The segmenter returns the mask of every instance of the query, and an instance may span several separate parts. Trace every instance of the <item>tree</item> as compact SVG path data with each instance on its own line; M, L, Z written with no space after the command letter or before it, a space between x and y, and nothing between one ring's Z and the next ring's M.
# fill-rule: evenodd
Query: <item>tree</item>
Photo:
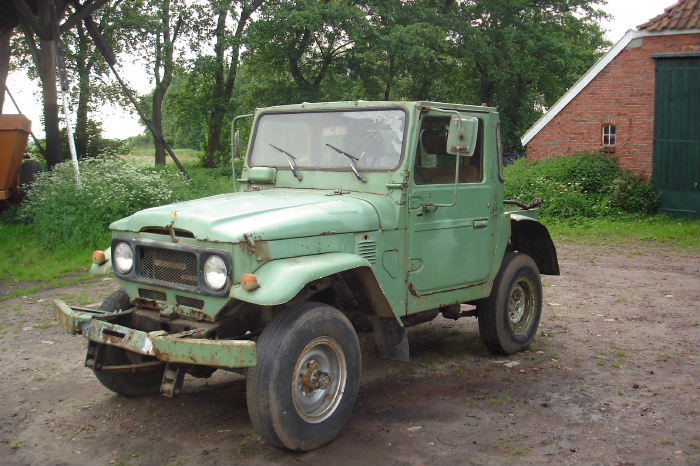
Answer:
M506 150L521 150L519 137L541 114L541 110L553 104L598 58L608 44L598 23L603 14L590 0L490 0L461 2L456 10L452 27L455 39L455 56L458 60L463 94L484 103L499 107Z
M89 154L90 138L95 136L95 132L90 128L90 114L96 101L102 102L125 103L125 99L117 85L105 78L109 75L109 68L83 23L79 23L74 29L64 34L62 38L63 48L65 52L67 68L71 78L71 82L77 84L72 87L72 100L77 105L75 128L75 141L78 157L82 158ZM138 5L134 2L115 0L93 14L92 17L108 44L116 53L134 51L136 40L135 33L141 25Z
M283 68L295 83L289 100L317 101L321 94L321 84L329 75L347 73L348 69L342 62L352 51L357 31L367 26L365 14L357 2L349 0L308 0L300 1L285 0L273 2L269 2L262 8L259 19L251 28L247 43L252 52L251 60L264 72L274 74Z
M216 26L214 30L215 43L214 47L215 53L213 66L214 74L214 82L211 98L211 109L207 118L207 135L206 156L204 164L207 168L215 166L215 156L219 149L220 145L221 132L225 114L232 95L240 58L240 50L244 33L251 19L251 15L263 4L264 0L241 1L223 0L211 0L211 6L216 18ZM230 33L226 24L229 14L236 19L236 25Z

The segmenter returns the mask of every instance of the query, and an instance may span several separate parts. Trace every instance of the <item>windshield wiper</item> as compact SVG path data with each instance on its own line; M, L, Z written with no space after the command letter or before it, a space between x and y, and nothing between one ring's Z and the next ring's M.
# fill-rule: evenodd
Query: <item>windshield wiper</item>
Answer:
M329 147L338 153L346 157L348 161L350 166L358 180L359 180L365 184L366 180L359 172L355 161L359 161L359 158L356 157L332 145L327 143L328 144L324 144Z
M280 148L270 143L268 143L271 147L282 153L285 157L293 174L298 181L302 181L302 176L297 171L295 163L296 157L291 154L283 149Z

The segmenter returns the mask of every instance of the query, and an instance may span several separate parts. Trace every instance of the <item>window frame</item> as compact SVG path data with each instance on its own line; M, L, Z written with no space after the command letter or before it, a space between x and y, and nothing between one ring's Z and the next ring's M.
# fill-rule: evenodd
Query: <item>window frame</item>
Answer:
M601 145L604 147L614 147L616 144L616 125L611 123L607 123L602 125L601 134ZM606 137L608 142L606 144Z

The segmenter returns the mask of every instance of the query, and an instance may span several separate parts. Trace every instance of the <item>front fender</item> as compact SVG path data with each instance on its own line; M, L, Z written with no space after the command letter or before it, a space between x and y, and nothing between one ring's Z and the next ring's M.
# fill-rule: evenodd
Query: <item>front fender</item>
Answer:
M259 288L251 291L245 290L240 283L233 286L229 295L233 298L255 304L268 306L286 303L296 296L307 283L337 273L360 267L370 267L369 262L361 257L354 254L344 253L326 253L321 254L285 259L274 260L265 264L255 272Z

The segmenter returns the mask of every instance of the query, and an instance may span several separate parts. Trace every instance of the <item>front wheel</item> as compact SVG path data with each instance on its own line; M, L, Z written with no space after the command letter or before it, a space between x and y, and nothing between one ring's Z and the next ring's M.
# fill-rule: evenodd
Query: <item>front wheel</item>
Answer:
M525 349L531 343L535 336L541 315L542 299L542 289L539 271L533 259L529 255L518 253L507 253L496 278L490 296L479 309L478 320L481 337L485 345L491 352L499 354L512 354Z
M98 370L94 371L96 377L107 389L124 396L135 397L159 393L164 371L164 365L145 366L139 370L126 370L127 367L149 362L157 362L155 358L142 355L109 345L101 345L102 359L103 366L122 366L126 369L122 371ZM112 312L129 309L131 305L129 296L122 288L107 297L99 309Z
M338 310L328 305L310 302L296 306L284 311L267 325L257 342L257 365L249 369L247 375L247 401L250 417L257 432L267 442L276 446L298 451L307 451L321 446L335 438L350 417L358 395L361 367L361 355L357 336L349 320Z

